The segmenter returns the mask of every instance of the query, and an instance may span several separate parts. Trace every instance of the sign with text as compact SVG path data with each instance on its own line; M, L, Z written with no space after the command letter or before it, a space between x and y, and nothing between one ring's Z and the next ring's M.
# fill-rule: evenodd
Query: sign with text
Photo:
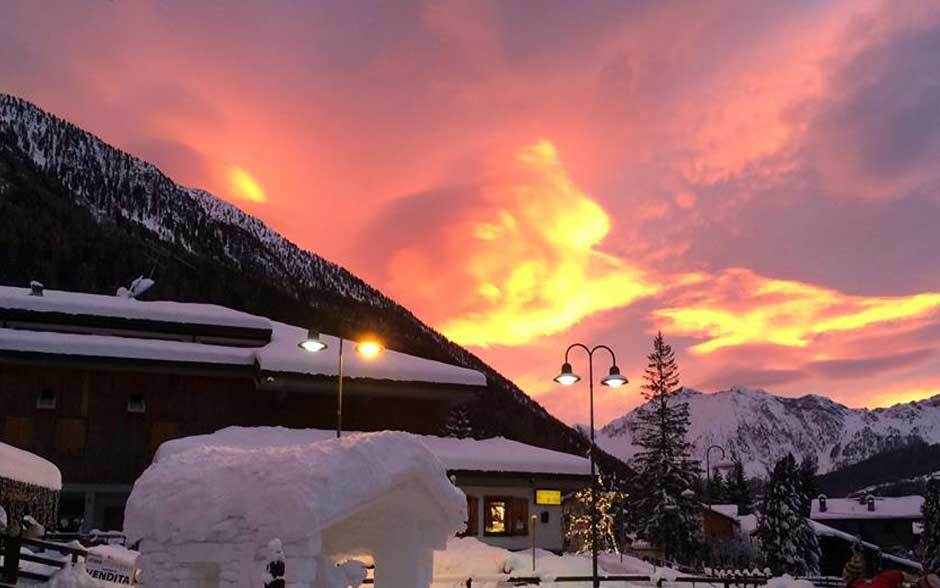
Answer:
M536 505L561 505L562 499L561 490L536 489Z
M89 575L98 580L109 584L120 585L131 585L135 584L134 580L135 572L135 567L126 563L89 552L86 561L86 568Z

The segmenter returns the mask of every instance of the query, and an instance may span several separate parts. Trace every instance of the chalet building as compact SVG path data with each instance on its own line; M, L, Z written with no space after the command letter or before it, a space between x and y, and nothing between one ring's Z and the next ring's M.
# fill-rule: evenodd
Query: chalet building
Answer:
M215 305L139 300L126 296L110 296L44 290L37 283L33 289L0 286L0 441L44 457L61 468L63 483L59 519L84 522L85 529L121 529L124 505L133 482L149 464L156 448L169 439L212 432L224 427L274 425L330 429L336 425L338 339L324 336L328 349L314 354L298 348L307 330ZM471 401L486 389L486 377L480 372L390 351L371 361L361 358L347 345L344 373L344 426L360 430L400 429L418 433L436 433L452 406Z
M738 504L714 504L702 510L702 535L708 543L712 543L735 540L742 536L741 525L739 521Z
M467 527L462 536L471 536L489 544L513 550L529 548L533 544L542 549L559 552L566 548L564 510L567 500L573 492L590 484L590 464L587 458L533 446L499 437L480 440L430 436L417 437L444 465L452 482L467 495L468 506ZM197 447L210 446L253 448L304 445L332 438L335 432L330 430L290 429L279 427L230 427L211 434L172 440L161 446L155 458Z
M887 552L898 553L912 553L917 541L915 530L922 517L923 496L886 497L864 496L857 498L848 498L838 499L821 496L812 502L811 520L812 520L879 546Z

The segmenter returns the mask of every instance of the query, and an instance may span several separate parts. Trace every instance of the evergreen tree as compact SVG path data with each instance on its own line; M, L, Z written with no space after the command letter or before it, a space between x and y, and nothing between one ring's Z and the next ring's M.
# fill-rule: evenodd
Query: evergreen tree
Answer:
M728 478L726 491L728 502L738 506L739 515L746 515L752 513L752 498L750 486L745 476L743 464L739 459L733 457L733 469Z
M622 518L627 498L627 494L621 490L616 480L612 478L607 478L597 473L598 497L597 507L598 513L598 552L620 552L620 522ZM566 540L579 554L592 553L591 515L590 511L591 501L591 488L587 487L577 491L565 505Z
M697 516L700 506L692 489L696 484L699 471L698 462L691 458L692 445L686 439L689 423L689 411L687 403L675 401L679 390L679 372L671 346L665 343L662 333L658 333L653 342L653 350L648 356L648 366L645 372L644 396L648 402L639 409L635 442L641 449L634 459L638 475L635 505L638 535L662 548L667 559L672 556L689 557L697 547L700 523Z
M472 424L467 408L458 406L451 409L443 428L442 432L442 436L446 437L461 438L471 438L475 435Z
M713 469L708 486L707 491L710 502L714 504L721 504L726 501L727 493L727 485L720 471L717 467Z
M811 513L812 499L819 494L819 487L816 479L818 467L818 460L815 454L811 454L806 456L801 460L799 468L799 478L801 486L801 490L804 500L801 509L804 516L809 517Z
M804 506L808 501L804 493L799 469L791 453L777 462L768 485L764 508L759 518L757 532L765 564L775 575L788 574L796 576L819 574L820 549L816 535L808 518L803 514Z
M923 519L923 530L922 539L923 545L922 564L926 572L935 572L940 570L940 481L932 478L928 481L925 501L922 507Z

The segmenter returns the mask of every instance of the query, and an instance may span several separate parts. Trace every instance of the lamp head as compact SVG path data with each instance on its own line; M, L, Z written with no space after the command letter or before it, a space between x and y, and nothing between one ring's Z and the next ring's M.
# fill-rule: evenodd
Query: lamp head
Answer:
M554 381L562 385L567 386L571 385L579 381L580 377L573 373L572 366L567 361L562 365L560 374L554 378Z
M367 359L371 359L376 357L384 351L384 345L376 339L370 338L361 341L356 344L356 351L362 356Z
M320 337L318 332L312 329L308 331L307 338L299 343L298 346L302 349L309 352L317 352L326 349L328 346Z
M614 388L620 387L628 383L627 378L620 373L618 366L612 365L609 371L609 375L602 379L601 383L606 386Z

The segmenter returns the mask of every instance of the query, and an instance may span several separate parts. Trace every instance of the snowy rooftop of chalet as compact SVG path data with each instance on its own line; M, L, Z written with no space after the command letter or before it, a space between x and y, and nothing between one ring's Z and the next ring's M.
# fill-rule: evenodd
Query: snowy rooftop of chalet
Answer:
M46 290L42 296L29 296L29 289L0 286L0 309L25 310L210 325L218 325L271 330L271 342L259 347L238 347L205 343L131 337L105 334L65 333L35 330L0 328L0 351L21 352L91 358L112 358L254 367L269 372L333 376L337 375L338 338L325 335L320 336L329 346L327 350L316 353L305 352L296 345L308 335L306 329L215 305L158 301L144 301L112 296ZM388 350L378 358L369 361L354 353L346 354L344 364L345 377L408 382L486 386L486 375L478 371Z
M430 436L414 435L449 471L463 470L481 472L494 472L563 475L590 475L590 466L587 458L533 446L500 437L480 440ZM300 446L335 438L335 431L314 429L291 429L280 427L228 427L211 434L187 437L166 442L159 447L154 460L159 461L175 454L197 448L211 446L250 449ZM346 433L343 437L363 435L362 433Z
M53 290L44 290L42 297L30 295L30 288L24 287L0 286L0 309L61 313L69 315L85 315L166 322L229 326L258 329L270 329L270 323L268 319L221 306L209 304L167 301L144 301L124 297Z
M4 443L0 442L0 477L30 484L53 490L61 490L62 484L62 479L60 471L54 464L36 455Z
M873 519L888 519L892 518L913 519L918 519L922 517L921 509L924 501L922 496L903 496L901 497L875 497L875 511L869 511L867 504L853 498L830 498L826 500L827 508L825 512L820 511L819 499L812 500L811 518L815 520Z

